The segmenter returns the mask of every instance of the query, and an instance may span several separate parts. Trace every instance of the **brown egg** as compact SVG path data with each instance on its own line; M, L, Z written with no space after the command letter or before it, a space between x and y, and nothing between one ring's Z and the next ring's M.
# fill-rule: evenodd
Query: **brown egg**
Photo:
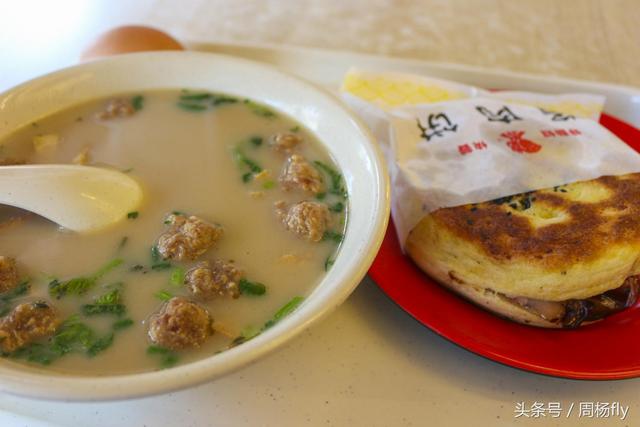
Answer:
M149 27L141 26L121 26L108 31L100 36L87 48L83 52L79 58L83 61L117 54L146 51L169 50L184 50L184 47L175 39L166 33Z

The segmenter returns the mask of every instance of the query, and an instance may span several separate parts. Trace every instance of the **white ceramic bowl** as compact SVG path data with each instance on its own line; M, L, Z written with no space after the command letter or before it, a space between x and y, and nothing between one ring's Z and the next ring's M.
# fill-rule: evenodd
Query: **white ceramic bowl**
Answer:
M336 160L344 175L349 194L349 218L344 240L334 265L320 283L293 314L249 342L209 358L167 370L138 374L100 377L60 375L41 368L29 367L0 358L0 391L38 398L74 400L97 400L122 399L165 392L206 382L245 365L279 347L342 303L362 279L373 260L382 241L389 213L389 184L383 160L368 132L352 114L334 97L297 78L258 63L225 56L190 52L161 52L125 55L72 67L28 82L0 95L0 139L15 129L57 111L92 99L120 93L154 89L185 88L222 92L259 101L295 118L315 134Z

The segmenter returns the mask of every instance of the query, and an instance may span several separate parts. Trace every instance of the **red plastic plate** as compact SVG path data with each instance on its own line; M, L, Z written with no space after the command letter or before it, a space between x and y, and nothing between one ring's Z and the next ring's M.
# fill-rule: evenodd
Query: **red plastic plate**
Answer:
M521 325L498 317L470 303L438 284L415 266L410 259L402 254L394 228L390 223L380 251L369 272L371 277L386 294L402 308L423 324L445 338L477 354L510 366L538 373L567 378L604 380L640 377L640 303L624 311L609 317L600 322L573 330L553 330ZM601 123L637 151L640 151L640 130L608 115L602 115Z

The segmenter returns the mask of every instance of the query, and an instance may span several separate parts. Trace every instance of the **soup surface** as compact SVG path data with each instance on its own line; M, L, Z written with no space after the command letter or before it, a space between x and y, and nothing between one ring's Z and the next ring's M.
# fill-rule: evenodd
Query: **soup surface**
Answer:
M124 95L107 100L99 100L46 117L7 137L0 146L0 159L5 163L73 163L116 168L139 180L146 195L142 206L121 222L105 230L90 234L71 233L40 217L8 207L0 207L0 256L15 258L19 284L0 294L0 346L8 361L38 365L67 373L108 375L155 370L207 357L252 338L292 311L313 288L331 265L345 228L347 201L342 179L330 157L312 135L293 120L252 101L201 92L176 90ZM17 345L8 346L17 324L16 309L22 303L54 310L61 322ZM180 340L182 331L193 336L194 326L167 311L167 300L177 304L193 303L207 311L213 323L203 338ZM195 243L183 234L189 225L204 225L210 241ZM214 290L197 287L208 280L214 282ZM204 266L205 275L191 269ZM160 329L149 335L149 327Z

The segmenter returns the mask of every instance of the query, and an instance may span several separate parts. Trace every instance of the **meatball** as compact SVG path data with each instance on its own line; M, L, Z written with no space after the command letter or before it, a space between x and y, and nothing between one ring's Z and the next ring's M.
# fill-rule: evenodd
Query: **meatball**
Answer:
M215 243L223 235L223 229L220 225L211 224L194 216L187 217L183 215L170 215L166 222L170 224L170 229L159 237L157 245L158 251L163 258L182 261L183 260L194 260L212 247Z
M0 256L0 294L8 291L16 287L19 281L15 258Z
M325 204L321 203L306 201L302 201L290 207L287 212L282 201L276 204L276 212L286 228L303 238L315 242L320 241L329 225L330 215L328 208Z
M97 114L97 118L101 120L110 120L110 119L127 117L132 115L135 113L135 109L130 100L120 98L116 98L111 100L106 104L104 109Z
M53 334L61 323L61 321L56 310L46 302L42 301L23 303L17 306L6 316L0 319L0 349L6 353L12 352L39 338L45 337Z
M294 154L289 157L283 170L280 176L280 181L283 187L286 191L298 189L317 194L324 189L322 177L318 170L302 156L297 154Z
M276 151L286 153L290 153L302 142L302 138L298 135L291 133L279 133L272 136L269 143L270 147Z
M148 334L152 342L158 345L174 350L178 350L190 348L197 348L201 346L209 336L213 334L212 319L206 309L195 303L183 297L173 297L161 307L161 309L151 317L149 327Z
M240 294L239 283L244 274L242 270L238 269L232 262L226 262L222 260L216 260L211 263L206 261L200 263L188 271L185 276L185 282L190 293L195 297L205 300L209 300L217 296L229 296L233 298L238 298Z

